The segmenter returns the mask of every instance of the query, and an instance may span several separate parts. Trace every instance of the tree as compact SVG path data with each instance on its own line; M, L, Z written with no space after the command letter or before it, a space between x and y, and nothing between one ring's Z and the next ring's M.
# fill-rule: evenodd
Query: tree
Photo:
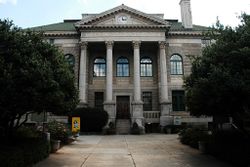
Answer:
M187 92L186 103L191 114L197 116L204 115L218 117L222 117L229 116L233 117L240 113L250 113L250 103L250 15L243 14L241 18L243 23L234 29L230 27L225 27L218 22L216 27L212 28L208 33L209 37L215 39L216 42L207 47L203 51L203 56L195 58L192 65L191 75L185 79L185 87Z
M75 89L74 77L62 53L55 47L43 41L43 34L29 31L30 30L25 31L13 25L12 21L4 20L0 20L0 134L7 136L12 134L12 132L22 125L26 120L20 122L21 119L25 114L27 119L28 114L35 112L40 113L44 111L59 114L64 114L74 109L78 102L78 95L76 87Z

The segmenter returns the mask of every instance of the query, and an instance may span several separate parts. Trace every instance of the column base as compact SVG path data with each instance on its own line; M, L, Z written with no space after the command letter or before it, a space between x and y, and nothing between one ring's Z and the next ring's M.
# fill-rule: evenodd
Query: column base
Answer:
M145 134L144 120L143 113L143 102L141 101L135 101L133 102L132 103L132 114L131 119L132 125L133 127L133 123L137 123L137 124L139 127L139 133L141 134Z
M166 102L161 102L161 111L160 122L160 126L163 127L167 125L172 125L173 123L173 116L170 116L170 113L172 109L172 105L171 105L172 103L168 101L164 101Z
M172 103L169 101L163 101L165 102L161 102L160 107L161 105L161 109L160 112L161 110L161 115L170 115L170 113L172 110Z

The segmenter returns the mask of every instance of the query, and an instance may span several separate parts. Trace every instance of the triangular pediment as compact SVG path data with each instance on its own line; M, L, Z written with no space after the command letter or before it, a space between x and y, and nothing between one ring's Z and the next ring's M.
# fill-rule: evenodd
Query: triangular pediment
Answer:
M75 26L81 28L79 27L99 26L117 26L115 27L123 26L121 27L128 26L146 26L161 27L161 28L170 26L168 22L156 15L148 14L139 11L129 7L125 5L121 5L119 6L99 14L92 15L88 17L83 18L83 19L75 24Z

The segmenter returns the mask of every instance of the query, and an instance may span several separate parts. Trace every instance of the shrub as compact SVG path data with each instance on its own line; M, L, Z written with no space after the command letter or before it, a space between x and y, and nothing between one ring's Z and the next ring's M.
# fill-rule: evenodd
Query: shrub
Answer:
M51 139L58 140L60 140L63 144L67 144L68 142L68 138L71 134L71 132L69 128L68 128L66 124L56 121L53 121L48 123L48 132L50 133Z
M39 130L38 132L35 126L23 126L19 128L15 134L16 137L21 138L36 138L40 136L41 134L41 133Z
M131 129L131 134L140 134L140 129L137 123L135 122L134 122Z
M11 145L8 145L0 146L0 158L1 166L8 167L24 167L31 166L49 156L50 149L48 141L41 137L37 138L20 138L13 140Z
M191 127L193 128L188 128L181 130L179 134L181 143L189 145L194 148L198 148L198 142L201 141L209 140L210 136L204 128L198 127Z
M113 122L110 122L106 133L109 135L115 134L116 132L115 126Z
M106 111L98 109L99 108L77 108L72 112L70 117L69 118L69 122L71 122L71 118L74 117L80 117L81 120L80 125L80 131L83 132L101 132L103 127L107 124L108 118L108 114Z
M221 131L216 131L213 135L213 139L208 148L209 153L215 156L230 162L232 163L236 166L242 167L246 167L250 165L250 141L249 136L246 136L242 133L235 131L225 131L219 130Z

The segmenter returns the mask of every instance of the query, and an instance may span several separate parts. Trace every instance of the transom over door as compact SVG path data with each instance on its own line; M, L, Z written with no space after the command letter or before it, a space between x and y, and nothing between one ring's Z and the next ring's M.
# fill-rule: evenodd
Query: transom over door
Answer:
M130 97L128 96L117 96L116 99L116 109L117 113L116 115L117 119L130 119Z

